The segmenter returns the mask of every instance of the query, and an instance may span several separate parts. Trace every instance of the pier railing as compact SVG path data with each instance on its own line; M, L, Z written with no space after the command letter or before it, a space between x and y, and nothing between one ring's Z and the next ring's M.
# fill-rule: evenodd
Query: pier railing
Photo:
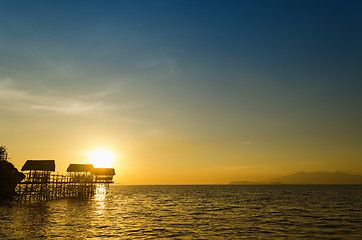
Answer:
M39 202L63 198L75 197L84 198L92 197L95 193L96 186L101 184L107 186L113 182L112 178L99 178L95 175L91 174L68 174L66 175L52 174L46 171L33 171L35 170L24 173L26 176L24 180L17 185L16 190L17 195L15 200L25 203L28 202Z

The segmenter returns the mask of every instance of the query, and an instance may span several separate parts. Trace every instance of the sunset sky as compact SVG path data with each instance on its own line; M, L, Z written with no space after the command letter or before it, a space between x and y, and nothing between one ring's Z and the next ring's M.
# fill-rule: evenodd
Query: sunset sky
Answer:
M63 174L70 163L89 163L89 151L104 149L114 152L117 183L132 184L211 184L242 180L259 181L300 171L341 171L362 175L362 1L202 1L184 0L74 1L2 0L0 7L0 144L8 147L10 160L19 169L27 159L56 159L56 171Z

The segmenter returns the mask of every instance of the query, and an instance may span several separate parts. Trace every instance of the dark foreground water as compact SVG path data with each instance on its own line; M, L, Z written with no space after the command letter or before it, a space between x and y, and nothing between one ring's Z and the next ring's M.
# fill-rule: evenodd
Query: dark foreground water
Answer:
M0 204L0 239L362 239L362 186L226 186L112 186L106 195L100 193L92 200L63 199L39 204L25 205L10 203Z

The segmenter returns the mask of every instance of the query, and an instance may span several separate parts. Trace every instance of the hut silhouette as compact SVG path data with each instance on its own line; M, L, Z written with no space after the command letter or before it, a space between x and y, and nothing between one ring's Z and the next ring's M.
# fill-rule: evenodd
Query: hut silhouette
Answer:
M113 177L115 174L115 169L113 168L95 168L92 170L92 174L95 175L95 180L96 182L107 183L113 183Z
M7 161L8 157L6 146L0 146L0 201L5 200L15 200L19 202L39 202L68 197L84 197L88 198L93 196L96 188L101 187L108 188L110 183L113 183L113 177L115 174L115 168L96 168L91 164L70 164L67 169L67 175L54 174L55 170L55 160L27 160L22 167L20 172L15 168L13 164Z
M26 180L31 181L41 182L45 182L49 181L51 172L55 172L55 160L27 160L25 164L23 166L21 170L21 171L26 172Z
M70 164L67 169L67 172L79 172L90 173L94 168L93 164Z
M19 192L22 196L20 197L25 197L25 201L31 201L32 199L38 201L44 201L52 199L52 187L49 183L53 182L50 180L51 172L55 172L55 160L27 160L23 166L21 171L25 172L25 180L21 183L23 187Z
M92 173L91 173L94 168L93 164L70 164L66 170L70 176L70 180L71 179L75 182L90 182L94 180L93 177Z

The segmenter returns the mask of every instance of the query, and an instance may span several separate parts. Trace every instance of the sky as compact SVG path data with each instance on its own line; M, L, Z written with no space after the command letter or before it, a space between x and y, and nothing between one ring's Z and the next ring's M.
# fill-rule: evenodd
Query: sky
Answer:
M224 184L233 181L260 181L301 171L342 171L354 174L362 174L362 1L261 1L211 1L174 0L82 1L57 0L51 1L1 0L0 6L0 145L7 145L10 161L19 169L27 159L56 159L56 171L63 174L70 163L89 163L87 152L102 148L112 151L115 157L113 165L116 169L115 182L126 184Z

